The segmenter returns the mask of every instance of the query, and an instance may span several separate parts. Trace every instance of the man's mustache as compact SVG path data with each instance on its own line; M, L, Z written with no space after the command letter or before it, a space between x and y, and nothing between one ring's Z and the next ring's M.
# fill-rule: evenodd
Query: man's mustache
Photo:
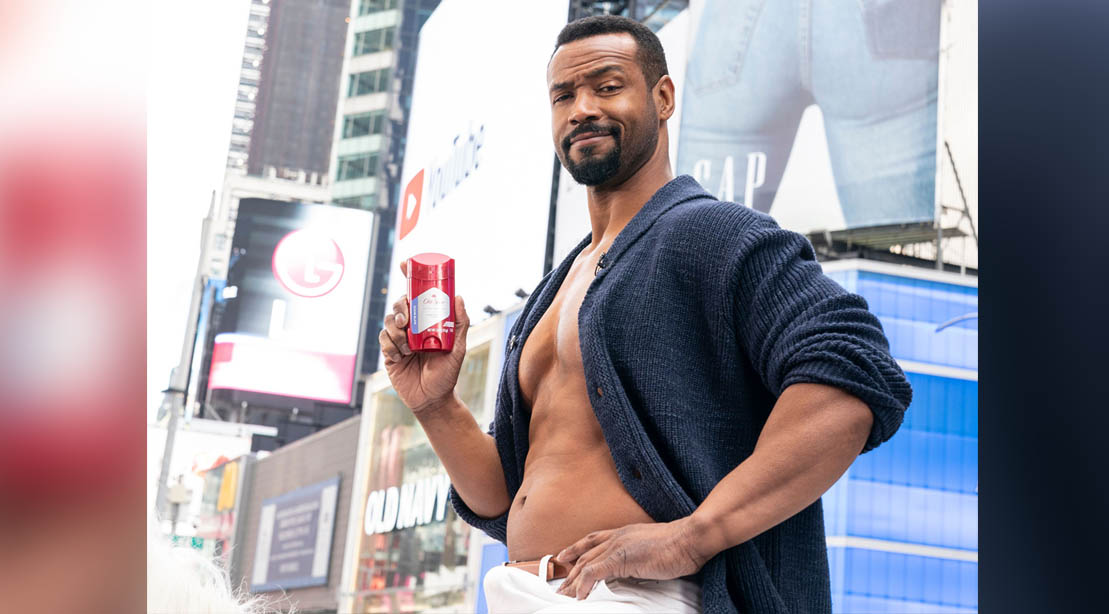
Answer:
M563 151L568 152L570 148L572 139L583 134L592 133L596 133L599 135L611 135L615 139L619 140L620 130L619 126L604 126L594 123L589 123L585 124L581 124L562 140Z

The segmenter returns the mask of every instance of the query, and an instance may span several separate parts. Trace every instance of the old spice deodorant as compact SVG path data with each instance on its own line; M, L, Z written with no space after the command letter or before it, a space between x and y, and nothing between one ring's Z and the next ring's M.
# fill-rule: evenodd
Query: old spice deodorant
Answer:
M451 351L453 347L455 314L454 309L454 260L445 255L437 253L421 253L408 259L407 265L410 324L407 331L408 346L414 351Z

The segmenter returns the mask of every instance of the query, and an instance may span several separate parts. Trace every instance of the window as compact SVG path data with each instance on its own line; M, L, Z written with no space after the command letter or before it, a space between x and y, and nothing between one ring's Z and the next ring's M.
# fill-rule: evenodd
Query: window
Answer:
M384 111L378 111L344 116L342 138L353 138L367 135L378 134L382 134L384 129L385 117Z
M376 12L396 8L397 2L396 0L360 0L358 14L360 16L367 15Z
M368 177L374 175L377 169L378 153L369 153L367 154L358 154L347 156L342 156L338 158L338 175L337 180L340 181Z
M393 48L395 29L391 27L356 33L354 41L353 54L355 56L363 55Z
M350 79L348 91L348 97L351 97L374 93L387 91L389 80L389 68L384 68L350 75Z

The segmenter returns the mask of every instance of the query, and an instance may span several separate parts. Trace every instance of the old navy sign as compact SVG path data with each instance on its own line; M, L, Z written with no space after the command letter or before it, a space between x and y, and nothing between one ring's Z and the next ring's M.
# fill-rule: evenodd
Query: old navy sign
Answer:
M366 534L379 534L444 520L449 492L450 482L446 475L441 474L415 482L371 492L367 498L365 510L364 530Z

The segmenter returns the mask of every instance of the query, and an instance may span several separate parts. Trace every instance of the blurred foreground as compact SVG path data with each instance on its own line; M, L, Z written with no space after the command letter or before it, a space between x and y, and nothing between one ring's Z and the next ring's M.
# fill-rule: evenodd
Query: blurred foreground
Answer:
M0 192L0 432L0 533L5 555L0 558L0 588L6 612L142 611L144 538L142 463L145 363L145 124L142 40L146 17L144 4L133 1L90 4L58 0L0 4Z

